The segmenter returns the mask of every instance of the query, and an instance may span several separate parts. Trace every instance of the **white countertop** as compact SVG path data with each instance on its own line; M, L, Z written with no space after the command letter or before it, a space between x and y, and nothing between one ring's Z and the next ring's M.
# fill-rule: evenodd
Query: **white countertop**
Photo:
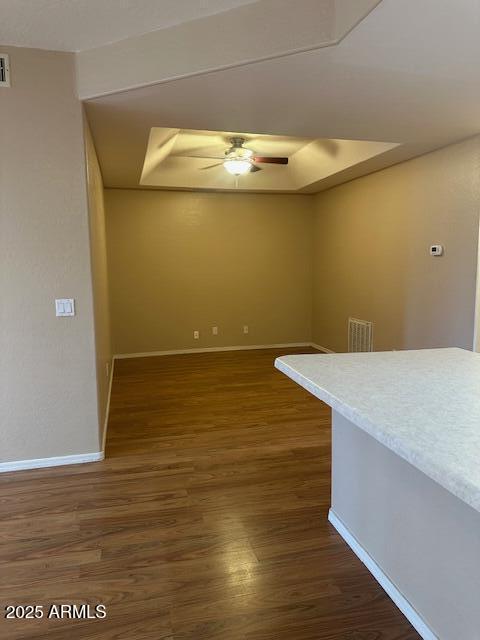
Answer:
M480 354L456 348L347 354L323 354L291 355L277 358L275 365L278 369L452 493L480 512Z

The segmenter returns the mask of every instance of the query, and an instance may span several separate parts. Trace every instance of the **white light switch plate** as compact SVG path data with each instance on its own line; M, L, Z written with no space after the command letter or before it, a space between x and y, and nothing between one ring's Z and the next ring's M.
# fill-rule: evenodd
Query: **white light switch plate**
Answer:
M56 299L55 301L56 317L69 317L75 315L75 306L74 299Z

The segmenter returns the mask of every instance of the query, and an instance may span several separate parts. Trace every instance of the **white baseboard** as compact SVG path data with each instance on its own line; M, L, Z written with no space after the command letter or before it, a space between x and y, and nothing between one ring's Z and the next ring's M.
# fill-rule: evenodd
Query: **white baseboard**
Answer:
M312 346L310 342L303 342L301 343L286 343L274 344L252 345L244 345L220 347L215 347L197 348L174 350L118 354L114 355L114 359L122 359L146 357L172 355L203 353L215 352L238 351L250 350L269 349L307 347Z
M45 458L25 460L0 463L0 473L21 470L25 470L58 466L101 461L104 459L104 451L97 452Z
M314 343L310 343L310 346L313 348L317 349L317 350L327 354L331 354L335 353L335 352L331 350L320 345L318 345Z
M32 469L43 468L100 461L104 459L105 455L105 447L110 407L110 402L114 371L114 359L112 358L110 370L109 385L106 409L104 418L102 442L102 450L99 452L45 458L16 461L0 463L0 473Z
M115 357L112 357L110 369L110 374L108 394L106 407L103 428L102 448L103 454L105 451L106 441L108 425L110 406L112 388L113 382L115 362Z
M367 568L383 589L420 635L423 640L440 640L428 626L420 615L392 582L375 561L355 538L330 508L328 516L329 521L352 550Z

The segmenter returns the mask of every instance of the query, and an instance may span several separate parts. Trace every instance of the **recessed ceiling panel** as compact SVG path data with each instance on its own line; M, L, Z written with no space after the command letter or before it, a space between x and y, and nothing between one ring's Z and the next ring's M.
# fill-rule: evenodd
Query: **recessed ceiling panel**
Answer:
M151 129L139 186L173 189L261 191L272 192L295 192L308 191L319 182L330 176L388 151L399 145L391 143L343 140L317 140L306 138L255 134L236 132L223 132L173 129L156 127ZM224 162L235 141L243 140L242 147L251 157L252 170L241 176L231 175L224 166ZM276 157L287 158L285 165L267 162Z

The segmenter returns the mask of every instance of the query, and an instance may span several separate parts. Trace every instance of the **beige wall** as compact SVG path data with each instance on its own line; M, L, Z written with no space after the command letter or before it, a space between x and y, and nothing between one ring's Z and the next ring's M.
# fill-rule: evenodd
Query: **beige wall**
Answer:
M112 369L112 360L110 328L108 275L106 244L106 231L103 180L88 122L84 118L85 147L87 175L91 265L92 271L96 356L96 362L99 422L102 441L106 425L110 380Z
M107 230L113 342L114 354L203 347L300 342L309 342L311 337L312 247L312 196L232 194L131 190L106 190ZM200 340L193 340L193 330L201 330ZM215 325L219 327L219 336L213 336L210 329ZM243 325L249 325L249 335L243 335Z
M480 199L480 137L476 137L335 188L316 196L313 337L315 343L336 351L345 351L347 347L347 318L351 316L374 321L375 350L457 346L472 349L473 336ZM428 255L429 245L445 244L445 256L434 258Z
M100 451L99 439L89 239L81 106L75 95L75 80L73 56L69 54L7 47L0 49L10 54L12 87L0 89L0 336L0 462ZM54 298L71 297L76 299L77 315L72 318L55 318Z

